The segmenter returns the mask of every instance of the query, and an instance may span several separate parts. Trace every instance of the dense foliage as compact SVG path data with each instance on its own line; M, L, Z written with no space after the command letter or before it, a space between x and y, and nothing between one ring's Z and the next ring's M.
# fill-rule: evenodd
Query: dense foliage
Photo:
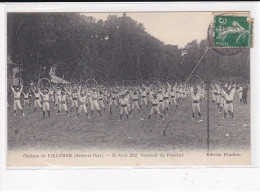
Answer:
M131 80L152 77L168 77L174 74L183 79L187 78L203 54L208 43L206 39L199 42L195 40L187 44L186 47L181 49L174 45L166 45L161 41L149 34L141 23L136 22L125 14L121 17L114 15L108 16L106 20L97 20L93 17L89 17L75 13L8 13L8 54L14 63L20 66L22 79L26 80L35 79L48 76L48 73L51 66L56 66L57 70L57 75L69 80L73 78L82 79L92 78L112 80ZM205 73L205 63L210 64L210 72L212 78L222 73L249 78L249 50L247 49L236 55L232 56L224 56L217 53L213 50L209 50L205 57L202 60L195 73L204 77Z

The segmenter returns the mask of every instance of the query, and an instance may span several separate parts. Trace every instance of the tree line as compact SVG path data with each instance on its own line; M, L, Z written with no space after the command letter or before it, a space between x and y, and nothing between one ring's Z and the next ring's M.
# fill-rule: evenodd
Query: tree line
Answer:
M190 74L203 54L208 44L206 39L199 42L195 40L189 43L183 48L179 48L175 45L166 44L146 32L144 25L134 20L124 13L122 17L112 14L108 16L106 20L98 20L93 17L83 15L76 13L8 13L7 27L8 47L8 54L14 63L20 67L22 80L33 80L48 76L48 72L52 66L56 67L57 76L63 77L67 80L75 79L84 80L91 78L106 80L126 80L147 79L152 77L169 78L174 74L180 79L185 80ZM250 70L249 49L244 50L236 55L230 56L220 55L211 49L207 53L194 73L204 78L206 70L204 65L208 62L211 79L221 74L228 74L232 76L241 76L248 79ZM9 64L8 69L15 65Z

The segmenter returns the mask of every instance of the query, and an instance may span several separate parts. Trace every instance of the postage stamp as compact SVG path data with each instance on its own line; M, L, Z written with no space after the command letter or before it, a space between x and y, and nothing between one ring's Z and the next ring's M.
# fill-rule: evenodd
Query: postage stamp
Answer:
M252 34L253 24L252 20L248 17L247 16L227 15L215 15L214 19L215 27L215 47L236 48L248 48L252 47L252 39L253 35Z

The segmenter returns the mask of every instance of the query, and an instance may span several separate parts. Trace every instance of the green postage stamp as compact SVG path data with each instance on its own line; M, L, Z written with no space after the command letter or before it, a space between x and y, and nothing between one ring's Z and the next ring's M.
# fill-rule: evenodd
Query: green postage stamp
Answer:
M252 35L253 24L253 20L247 16L235 15L228 15L222 14L218 15L216 14L214 18L215 33L214 38L215 47L232 48L251 48L252 46L253 34Z

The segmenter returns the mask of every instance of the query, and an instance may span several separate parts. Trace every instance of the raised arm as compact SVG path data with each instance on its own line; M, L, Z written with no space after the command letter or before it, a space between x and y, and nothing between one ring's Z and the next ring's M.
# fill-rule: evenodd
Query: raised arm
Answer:
M175 91L177 87L177 81L174 86Z
M169 90L171 90L172 87L171 86L167 81L168 89Z
M200 86L198 86L198 89L199 93L202 93L202 87Z
M235 87L231 90L231 96L233 97L235 93L236 90Z
M194 89L192 85L190 88L190 91L192 95L194 90Z
M43 94L39 89L38 91L41 96L43 96Z
M224 89L221 90L222 95L226 98L227 95L228 97L228 95Z
M14 94L15 92L15 91L12 85L11 84L11 89Z
M19 92L21 95L21 93L23 89L23 85L22 84Z

